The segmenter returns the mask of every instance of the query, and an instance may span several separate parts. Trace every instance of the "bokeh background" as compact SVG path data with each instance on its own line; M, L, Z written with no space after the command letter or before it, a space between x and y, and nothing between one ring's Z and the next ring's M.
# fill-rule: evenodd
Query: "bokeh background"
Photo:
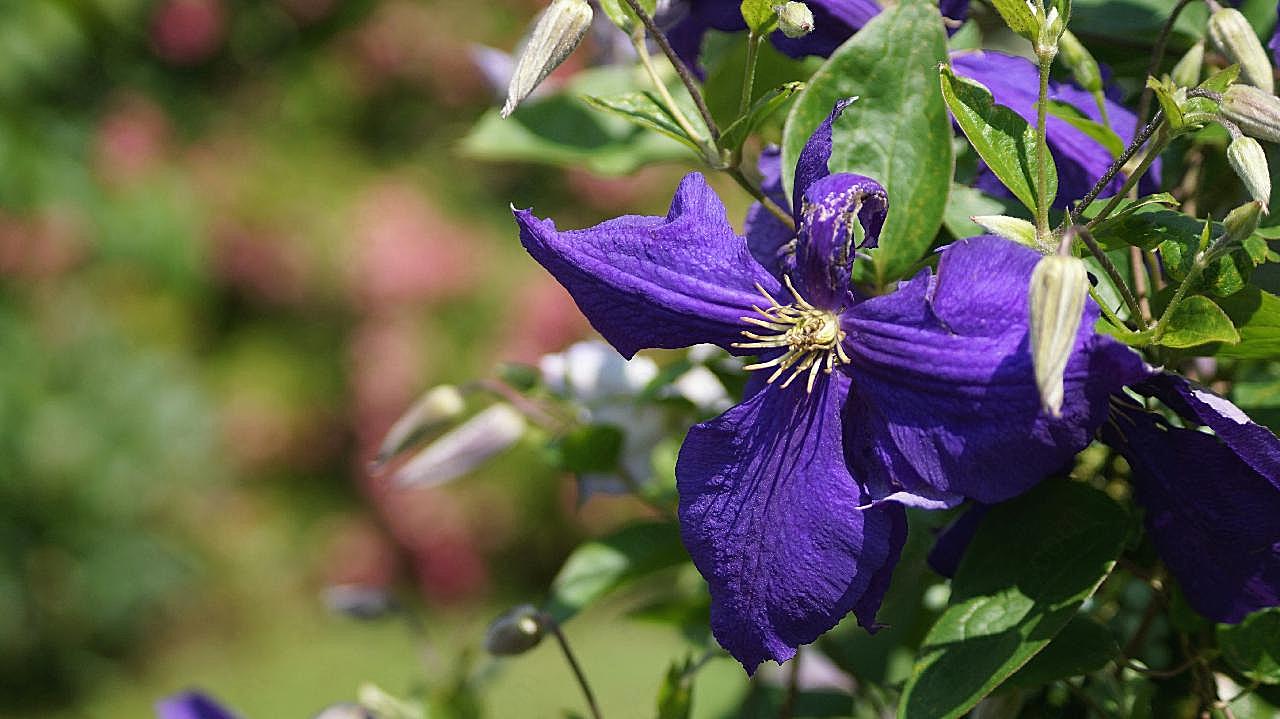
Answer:
M331 702L353 699L365 680L402 695L478 673L486 677L485 716L551 716L580 703L570 674L549 644L506 666L482 656L479 639L488 620L514 602L537 600L574 543L645 512L629 499L601 497L579 508L572 480L540 467L533 444L517 447L464 482L433 489L397 489L369 471L369 461L386 428L425 388L491 375L501 362L532 362L589 331L569 300L520 250L507 207L511 201L581 226L618 213L661 210L681 168L656 167L618 177L474 159L461 142L497 96L474 60L477 43L510 50L540 4L524 0L6 0L0 3L0 717L147 717L155 700L178 689L203 688L250 718L309 716ZM620 621L606 608L569 627L608 711L626 717L647 706L679 641L672 629ZM334 610L334 586L402 607L365 622Z

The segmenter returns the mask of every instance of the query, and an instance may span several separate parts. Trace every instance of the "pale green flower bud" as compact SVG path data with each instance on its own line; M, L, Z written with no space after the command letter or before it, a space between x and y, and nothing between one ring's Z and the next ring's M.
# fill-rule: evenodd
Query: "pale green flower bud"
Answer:
M1242 205L1230 211L1223 221L1225 232L1221 240L1221 246L1226 247L1240 244L1256 231L1262 211L1262 202L1253 201Z
M518 53L518 57L508 88L508 96L500 114L505 118L557 67L565 60L580 43L592 22L593 12L587 0L552 0L551 4L538 16Z
M1070 69L1075 80L1081 87L1090 92L1100 92L1103 88L1102 78L1098 64L1088 51L1070 31L1064 31L1059 39L1059 47L1064 64Z
M1029 296L1030 316L1030 338L1035 378L1043 409L1056 417L1060 416L1064 397L1064 373L1074 347L1082 316L1089 285L1085 264L1080 259L1066 255L1054 254L1042 258L1037 264L1031 276Z
M1280 99L1269 92L1249 85L1236 84L1229 87L1223 95L1220 110L1223 117L1235 124L1247 135L1256 139L1275 143L1280 141Z
M1240 66L1241 80L1265 91L1269 94L1274 92L1273 72L1270 59L1249 22L1238 10L1231 8L1220 8L1211 15L1208 24L1208 35L1212 42L1229 61Z
M475 469L488 460L511 446L522 437L527 425L524 416L510 405L499 403L489 407L427 445L399 468L394 477L395 482L402 485L433 486L450 481Z
M1237 175L1241 178L1252 198L1263 204L1261 208L1265 214L1271 191L1271 183L1267 158L1260 144L1252 138L1241 135L1234 138L1228 147L1227 156L1230 164Z
M1170 73L1170 77L1174 84L1180 87L1194 87L1198 85L1201 77L1204 60L1204 43L1201 41L1192 46L1190 50L1177 62Z
M381 444L374 465L381 465L406 448L416 440L432 430L461 415L465 408L464 397L457 387L450 385L441 385L427 391L393 424Z
M543 614L531 605L520 605L501 615L490 624L484 639L485 649L491 654L497 656L512 656L521 654L537 646L547 633Z
M778 27L786 37L795 39L807 35L813 31L815 27L814 17L809 7L802 2L791 1L774 7L778 20Z
M985 215L983 216L973 216L969 219L990 233L1035 249L1040 249L1036 239L1035 226L1027 220L1001 215Z

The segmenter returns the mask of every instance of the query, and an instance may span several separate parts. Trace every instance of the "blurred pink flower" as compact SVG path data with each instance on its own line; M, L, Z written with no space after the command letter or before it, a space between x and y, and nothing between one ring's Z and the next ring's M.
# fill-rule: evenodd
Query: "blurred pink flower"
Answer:
M194 65L209 59L220 49L224 39L226 28L226 12L221 0L164 0L154 9L151 20L151 44L156 54L163 59L176 65Z
M559 284L546 275L536 274L516 284L521 288L511 302L505 330L501 335L506 339L498 354L504 360L535 364L542 355L562 349L573 341L586 335L589 326L569 295Z
M302 24L307 24L317 22L329 16L337 4L337 0L276 0L289 15Z
M229 285L241 291L250 298L272 305L300 305L305 299L310 271L303 249L298 242L270 231L254 229L224 221L212 233L213 250L212 257L214 273Z
M29 217L10 215L0 209L0 276L24 277L30 279L55 277L67 271L83 260L88 253L82 222L74 212L65 208L46 208Z
M351 281L355 295L369 309L438 300L457 295L471 288L476 278L475 269L481 265L482 248L476 245L477 232L447 220L438 209L428 204L420 190L404 181L390 179L366 191L357 206Z
M377 88L392 80L407 82L429 92L433 101L450 106L481 101L489 95L482 74L472 65L462 34L456 31L465 22L464 18L446 16L454 9L440 4L425 4L404 0L390 0L379 5L353 34L351 46L365 87Z
M109 183L121 184L136 180L157 166L169 149L171 137L171 127L168 116L158 105L145 96L129 93L118 98L101 120L96 130L94 140L94 164L100 176Z

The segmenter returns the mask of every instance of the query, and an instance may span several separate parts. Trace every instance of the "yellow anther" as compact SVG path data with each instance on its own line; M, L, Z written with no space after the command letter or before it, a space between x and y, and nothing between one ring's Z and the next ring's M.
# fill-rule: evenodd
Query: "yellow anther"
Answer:
M768 308L752 307L760 316L740 318L753 328L742 332L743 337L753 341L734 343L734 347L745 349L786 348L786 351L769 360L746 366L746 370L774 369L767 381L772 384L790 369L792 373L784 380L782 387L788 387L799 375L807 373L806 390L812 392L819 372L831 373L836 366L850 361L841 345L845 337L837 315L833 312L815 307L804 298L795 287L789 276L783 276L783 283L794 299L793 303L784 306L759 284L755 286L770 304ZM760 334L760 328L770 333Z

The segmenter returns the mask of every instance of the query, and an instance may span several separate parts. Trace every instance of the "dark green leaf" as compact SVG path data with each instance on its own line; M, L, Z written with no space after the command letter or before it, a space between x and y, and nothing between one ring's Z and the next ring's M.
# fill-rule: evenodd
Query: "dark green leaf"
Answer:
M625 435L619 428L612 425L597 424L578 427L568 432L554 444L557 463L562 470L576 473L607 472L617 467Z
M1080 483L1051 479L1018 499L996 506L982 523L962 561L952 585L952 603L927 634L898 710L898 717L940 719L961 716L1040 651L1068 623L1111 570L1129 531L1129 519L1125 511L1105 494Z
M1219 305L1225 310L1239 334L1240 342L1233 346L1223 346L1216 349L1215 356L1243 359L1280 359L1280 297L1260 289L1250 287L1230 297L1218 300Z
M1039 687L1057 680L1082 675L1101 669L1119 654L1120 649L1109 629L1096 621L1083 615L1075 615L1045 649L1036 655L1009 679L1009 684L1030 688Z
M956 121L974 148L1001 182L1033 213L1037 205L1036 180L1036 129L1011 109L995 104L991 93L979 83L956 75L948 66L940 68L942 94ZM1050 164L1047 202L1051 202L1057 191L1057 174L1051 158L1047 158Z
M1076 107L1062 101L1050 100L1047 109L1049 114L1066 122L1103 146L1111 155L1114 160L1124 153L1126 144L1115 131L1108 127L1091 119Z
M638 125L658 132L683 143L696 153L700 152L696 140L688 135L664 105L648 91L608 97L582 96L585 103L593 107L619 116Z
M1174 309L1166 330L1156 343L1171 348L1188 348L1215 342L1224 342L1233 344L1239 342L1240 336L1226 313L1207 296L1193 295L1182 300Z
M777 23L777 14L774 10L774 5L778 4L777 0L741 0L740 11L749 31L757 36L761 36L773 30Z
M748 112L724 130L721 136L721 147L734 151L739 150L749 135L757 126L784 106L798 93L804 89L804 82L791 82L771 90L755 102Z
M1135 246L1147 250L1163 247L1163 243L1179 245L1173 251L1179 253L1179 259L1184 248L1190 249L1189 261L1198 247L1203 223L1176 211L1166 210L1155 204L1140 208L1128 208L1109 217L1095 228L1094 237L1105 249L1110 250ZM1166 263L1170 262L1170 257L1164 257Z
M562 623L596 600L634 580L657 571L678 565L688 559L680 540L678 526L674 523L663 522L631 525L607 537L582 544L571 554L553 581L546 611Z
M915 0L888 7L844 44L819 69L792 108L784 131L783 154L784 182L789 189L796 159L812 132L829 113L837 100L859 95L833 129L833 152L828 166L832 172L853 172L873 177L888 189L890 211L874 254L875 280L881 286L907 273L926 253L939 229L953 173L952 132L936 77L936 66L946 58L946 37L937 7Z
M1252 613L1237 625L1219 624L1216 631L1218 644L1227 662L1247 678L1266 684L1280 684L1280 608L1271 608Z
M992 197L975 188L954 184L950 192L943 219L943 225L954 238L961 239L983 234L987 231L972 221L970 217L988 215L1008 215L1015 211L1016 204L1010 199Z
M1024 0L992 0L992 4L1010 29L1015 33L1034 42L1038 33L1039 24L1036 18L1032 13L1029 4Z
M670 666L659 688L657 699L657 719L689 719L692 707L692 677L693 657L687 657L681 661L674 661Z

